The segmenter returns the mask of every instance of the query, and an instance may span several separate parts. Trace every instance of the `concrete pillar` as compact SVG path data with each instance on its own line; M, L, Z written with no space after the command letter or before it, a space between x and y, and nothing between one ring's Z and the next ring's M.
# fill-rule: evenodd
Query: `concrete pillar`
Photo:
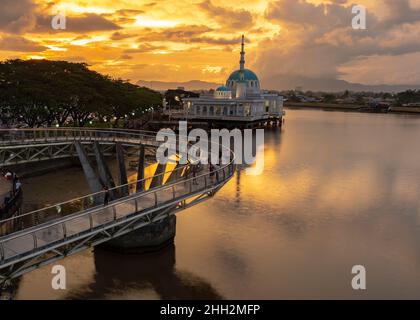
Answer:
M140 145L139 160L138 165L137 176L137 180L141 180L144 179L145 159L145 147L144 145ZM138 182L136 188L136 192L140 192L145 190L144 189L145 184L143 180L142 182Z
M120 186L123 185L125 186L120 188L121 192L121 196L124 197L129 195L129 190L127 185L128 183L127 174L126 170L124 152L121 143L116 142L116 153L118 165L119 183Z
M103 185L107 186L110 189L114 188L115 184L113 178L111 174L108 166L101 151L99 143L96 140L93 145L93 149L94 151L97 164L98 167L99 177ZM115 197L112 191L111 195L114 199Z
M176 216L172 215L171 216L149 225L133 231L127 234L111 240L101 245L103 248L114 251L126 253L142 253L160 250L161 249L173 243L176 233Z
M103 187L100 180L97 175L88 157L84 148L80 142L81 141L75 141L74 144L81 164L88 184L90 189L92 193L96 193L102 191ZM99 202L102 200L98 197L98 198L94 201Z
M170 175L166 183L170 183L175 181L181 177L182 170L178 168L182 167L178 161L177 163L173 170L171 171L173 171Z
M158 175L160 176L154 177L153 176L150 186L151 189L159 186L163 184L163 173L164 173L166 168L166 164L164 164L158 163L157 170L156 168L155 176Z

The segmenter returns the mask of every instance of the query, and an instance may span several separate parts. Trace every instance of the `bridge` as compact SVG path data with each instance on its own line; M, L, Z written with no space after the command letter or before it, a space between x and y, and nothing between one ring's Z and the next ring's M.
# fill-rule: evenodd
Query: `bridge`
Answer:
M159 145L153 132L126 130L63 128L47 129L0 130L0 167L50 160L79 157L90 188L96 192L37 210L17 215L0 221L0 226L7 225L7 229L0 236L0 284L58 260L156 223L174 215L182 210L206 200L214 195L235 173L234 154L229 149L230 157L228 163L210 171L207 165L203 165L201 171L191 176L191 162L181 165L178 157L170 170L168 165L158 164L155 175L144 179L144 160L147 149L154 151ZM125 168L125 156L139 149L138 180L128 184ZM103 158L111 155L115 152L119 167L119 183L116 187ZM96 158L98 177L91 163L91 158ZM104 202L105 191L110 195L110 202ZM110 186L109 191L101 190L103 185ZM224 147L217 145L217 152Z

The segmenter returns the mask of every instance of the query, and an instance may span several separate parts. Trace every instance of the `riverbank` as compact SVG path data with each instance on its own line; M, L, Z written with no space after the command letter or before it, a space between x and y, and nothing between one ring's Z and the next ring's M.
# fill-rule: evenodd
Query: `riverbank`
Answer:
M287 102L284 105L285 108L296 109L318 109L336 111L347 111L370 112L376 112L374 111L366 111L366 106L362 105L352 104L343 104L321 103ZM385 111L380 113L390 113L415 114L420 115L420 108L412 107L391 107L389 111Z

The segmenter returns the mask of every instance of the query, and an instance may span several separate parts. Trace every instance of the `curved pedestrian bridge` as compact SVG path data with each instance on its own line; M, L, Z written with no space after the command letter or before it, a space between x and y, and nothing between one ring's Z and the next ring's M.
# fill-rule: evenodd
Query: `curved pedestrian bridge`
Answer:
M17 277L42 266L149 225L160 221L184 209L201 202L212 196L233 176L235 169L233 152L229 150L231 155L230 162L211 171L206 165L201 165L201 170L192 174L192 164L181 165L178 160L169 171L168 166L157 165L159 169L153 176L130 183L121 184L106 191L101 191L31 212L0 221L0 225L6 224L13 227L0 236L0 282ZM98 144L105 153L113 148L121 151L123 148L146 147L156 150L160 143L156 141L155 134L151 132L137 131L63 128L53 129L0 130L0 167L5 166L71 157L78 155L93 156ZM105 192L110 196L110 200L104 202ZM116 154L122 164L121 155ZM101 154L96 153L97 157L101 158Z

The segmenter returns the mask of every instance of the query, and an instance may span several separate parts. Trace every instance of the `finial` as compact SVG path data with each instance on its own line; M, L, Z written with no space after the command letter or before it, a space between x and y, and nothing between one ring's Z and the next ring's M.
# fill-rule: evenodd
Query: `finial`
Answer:
M242 35L241 50L241 55L240 66L240 70L244 70L245 68L245 55L244 46L245 44L244 35Z

